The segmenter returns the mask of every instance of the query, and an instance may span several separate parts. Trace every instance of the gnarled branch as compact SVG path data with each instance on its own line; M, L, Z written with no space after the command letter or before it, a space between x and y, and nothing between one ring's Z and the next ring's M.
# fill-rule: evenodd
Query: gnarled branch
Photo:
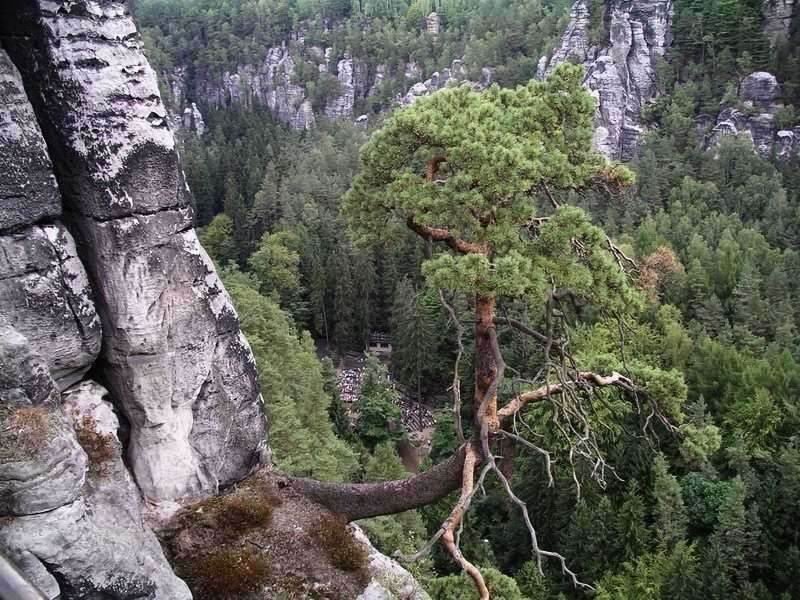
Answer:
M630 379L616 372L609 376L603 376L590 372L579 372L574 380L561 383L548 384L536 389L520 394L511 400L498 411L498 416L503 420L510 418L527 404L545 399L551 396L561 394L570 386L581 384L586 384L596 387L617 386L632 391L636 388Z
M443 242L453 250L462 254L486 254L488 250L485 244L481 244L467 241L456 237L449 230L445 228L427 226L416 222L412 216L407 216L407 226L419 236L432 241Z
M346 516L350 521L377 516L399 513L433 503L461 487L463 474L466 444L456 451L454 455L445 461L422 473L406 479L376 483L361 483L357 484L326 482L303 478L286 478L285 484L303 495L334 512Z

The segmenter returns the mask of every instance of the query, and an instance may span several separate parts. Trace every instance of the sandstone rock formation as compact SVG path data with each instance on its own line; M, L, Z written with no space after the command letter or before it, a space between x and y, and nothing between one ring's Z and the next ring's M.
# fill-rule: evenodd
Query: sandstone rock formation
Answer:
M800 152L800 126L789 129L781 129L776 118L778 111L784 106L781 102L781 88L775 76L766 72L756 72L751 74L742 81L739 91L739 103L735 106L724 107L715 119L701 119L700 126L703 130L708 129L706 136L706 148L710 149L719 144L722 139L728 136L744 136L752 142L757 152L765 158L774 154L779 158L787 158Z
M585 84L596 96L598 103L595 125L594 146L610 158L626 160L634 157L643 132L641 108L657 94L655 71L657 61L662 59L671 42L672 0L606 0L603 5L591 6L602 0L578 0L572 7L570 22L559 44L550 57L544 57L540 62L537 76L542 79L559 64L567 60L582 64L586 70ZM607 42L597 45L592 43L591 10L602 11L602 24L607 33Z
M765 22L765 29L767 34L774 43L780 39L788 36L792 19L796 4L795 0L763 0L763 11Z
M211 108L235 107L250 110L258 107L267 108L276 119L298 130L313 128L319 115L332 119L356 120L365 116L354 113L354 108L358 102L380 94L380 87L386 76L386 65L379 65L370 73L365 63L347 54L336 60L332 49L306 45L301 33L297 33L283 44L265 49L263 60L257 64L238 65L235 70L223 72L220 76L210 75L197 77L190 90L185 66L160 75L168 82L171 99L170 109L183 116L174 122L181 128L202 135L205 125L197 104ZM421 81L422 72L415 63L406 64L405 77L409 84L408 92L394 97L394 103L401 106L409 105L418 97L430 94L442 88L463 83L468 78L462 60L454 60L451 66ZM339 86L338 93L327 101L317 114L303 86L295 83L298 57L304 57L316 63L321 73L335 74ZM484 68L480 82L466 82L477 89L483 89L492 83L492 70Z
M0 102L4 108L0 116L0 169L4 174L0 186L0 306L8 324L31 342L35 350L47 359L50 373L62 389L78 381L93 363L100 349L100 322L96 314L86 273L76 254L75 242L59 220L61 213L61 199L45 144L18 72L5 52L0 51Z
M363 592L358 596L357 600L430 600L430 596L422 589L412 575L395 561L390 559L376 550L367 537L359 527L353 526L355 540L363 545L367 552L368 570L371 580Z
M139 486L148 499L159 502L212 493L221 485L244 477L257 459L259 446L264 443L265 427L251 353L239 330L235 312L193 230L189 198L153 72L142 55L138 35L122 1L19 2L3 5L3 21L16 29L2 31L4 43L20 71L51 150L69 224L78 239L78 251L92 281L104 332L101 366L115 400L131 424L127 453Z
M154 535L144 524L140 495L122 460L121 445L116 435L118 425L110 404L104 400L106 391L95 382L85 382L73 391L65 392L66 405L81 405L83 410L63 409L59 403L22 407L3 404L0 425L2 440L0 444L0 515L16 515L0 526L0 548L21 567L31 581L49 598L157 598L187 600L191 597L184 583L173 574ZM80 399L70 400L76 394Z

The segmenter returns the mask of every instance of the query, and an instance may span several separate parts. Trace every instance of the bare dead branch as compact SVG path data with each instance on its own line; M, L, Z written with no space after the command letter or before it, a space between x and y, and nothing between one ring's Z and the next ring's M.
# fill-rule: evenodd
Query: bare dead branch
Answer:
M551 192L547 184L543 182L542 186L547 196L553 207L556 211L561 205L555 198Z
M458 443L463 444L465 440L461 418L461 385L459 372L460 368L460 362L464 352L463 341L464 328L459 319L453 306L446 300L442 289L440 287L439 292L440 300L448 312L453 323L456 328L458 351L455 361L452 387L454 400L453 405L454 421Z
M501 420L507 419L520 410L526 405L533 402L537 402L562 393L569 387L586 384L598 387L617 386L623 389L632 391L635 387L632 381L626 377L616 372L609 376L603 376L590 372L578 372L574 381L548 384L537 389L526 392L515 397L497 412Z
M445 547L454 559L473 580L481 600L490 600L489 592L480 570L464 557L455 541L455 530L461 523L474 491L474 470L477 458L477 454L470 444L467 448L464 462L463 477L461 491L461 498L451 513L442 536L442 541Z
M533 338L542 343L546 343L548 340L547 336L540 332L533 329L519 320L508 317L499 317L495 319L495 324L505 324Z
M560 562L562 573L570 578L574 587L594 591L594 587L579 580L577 576L567 565L564 556L556 552L541 549L538 544L538 540L536 532L529 515L526 504L515 494L508 480L492 460L493 469L497 475L510 499L520 508L522 515L530 536L534 555L536 559L539 572L543 577L544 574L542 568L542 558L545 557L555 559Z
M625 254L619 247L614 244L609 236L606 236L606 240L609 250L616 260L621 271L628 273L635 273L639 270L636 262Z
M540 454L544 457L546 470L548 477L548 487L554 487L554 478L552 468L552 462L551 453L543 449L524 438L514 433L502 430L499 433L504 436L524 445Z

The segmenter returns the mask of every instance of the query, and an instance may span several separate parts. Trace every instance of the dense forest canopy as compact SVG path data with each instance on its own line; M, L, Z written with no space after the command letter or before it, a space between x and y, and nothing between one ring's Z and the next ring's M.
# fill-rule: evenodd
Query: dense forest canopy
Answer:
M627 171L610 169L588 153L585 97L570 107L583 116L557 128L525 85L564 24L566 2L326 2L139 0L136 13L158 70L190 62L198 72L218 72L234 64L257 61L265 46L279 43L293 32L377 64L395 65L387 99L402 87L402 65L415 60L427 74L462 56L471 71L491 65L501 86L480 94L448 90L367 130L345 122L323 122L310 132L290 132L264 111L206 110L208 132L182 141L183 158L205 247L221 267L255 352L273 413L272 445L276 464L288 473L337 481L382 482L407 475L396 450L404 444L386 364L369 361L355 421L337 392L335 362L347 351L362 351L372 331L391 333L394 348L388 369L395 382L438 412L427 468L452 458L475 424L476 406L465 400L458 423L452 415L453 390L468 400L476 396L475 292L496 294L496 342L508 367L499 396L512 398L543 378L556 344L565 344L578 367L607 375L616 371L632 382L637 394L612 386L584 399L607 477L594 480L596 461L570 460L570 444L555 425L560 403L539 404L517 421L518 448L495 450L517 498L527 505L540 547L559 551L571 571L604 599L784 599L800 597L800 504L800 343L800 184L797 157L759 156L748 139L727 138L707 152L697 121L737 102L737 90L746 75L760 69L775 73L782 86L781 124L793 127L800 86L800 22L774 44L764 32L762 3L752 0L674 1L673 46L657 69L659 98L645 109L649 132L630 169L636 181L629 184ZM586 598L557 559L538 566L529 530L499 478L486 478L485 493L474 494L460 534L461 554L480 570L493 598ZM412 553L437 532L458 500L458 494L414 511L364 520L366 529L382 551ZM469 598L475 588L445 550L438 548L411 567L435 599ZM497 248L483 258L432 242L446 225L454 238ZM436 39L423 32L420 21L433 7L443 16L443 31ZM547 308L553 287L579 290L571 299ZM318 362L313 341L330 350L334 362ZM386 216L375 208L390 208L399 226L379 229ZM415 232L408 228L407 210L422 208ZM325 461L309 460L310 445L326 448ZM425 180L426 166L440 153L446 156ZM508 200L507 213L482 212ZM434 131L423 147L415 133ZM576 260L576 238L587 252ZM518 115L531 107L531 123ZM537 212L518 212L535 202Z

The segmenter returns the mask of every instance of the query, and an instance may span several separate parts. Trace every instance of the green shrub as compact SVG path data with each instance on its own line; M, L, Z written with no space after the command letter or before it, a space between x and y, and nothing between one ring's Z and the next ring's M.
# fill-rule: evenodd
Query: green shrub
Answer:
M479 597L472 579L465 574L434 578L429 584L428 591L432 600L471 600ZM515 580L493 568L482 568L482 573L493 600L525 600Z

